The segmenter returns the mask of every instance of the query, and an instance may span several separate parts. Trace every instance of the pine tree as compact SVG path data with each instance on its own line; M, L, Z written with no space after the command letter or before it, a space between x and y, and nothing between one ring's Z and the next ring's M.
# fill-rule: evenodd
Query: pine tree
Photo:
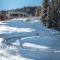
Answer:
M60 0L52 0L52 14L50 15L52 15L53 27L57 28L59 23L58 19L59 21L60 19L60 11L59 13L60 7Z
M43 7L43 11L42 20L45 25L49 27L58 28L60 29L60 0L44 0Z
M48 0L44 0L43 5L43 10L42 21L44 24L45 26L48 19L48 11L49 1Z

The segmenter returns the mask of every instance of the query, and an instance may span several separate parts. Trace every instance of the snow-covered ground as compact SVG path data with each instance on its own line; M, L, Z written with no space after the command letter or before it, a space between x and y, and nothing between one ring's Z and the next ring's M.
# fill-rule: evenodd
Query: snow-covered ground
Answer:
M60 32L59 32L55 30L49 29L43 26L40 20L37 20L36 18L34 19L33 19L29 21L24 21L26 20L22 21L20 20L14 21L16 20L10 21L0 22L0 60L60 60Z

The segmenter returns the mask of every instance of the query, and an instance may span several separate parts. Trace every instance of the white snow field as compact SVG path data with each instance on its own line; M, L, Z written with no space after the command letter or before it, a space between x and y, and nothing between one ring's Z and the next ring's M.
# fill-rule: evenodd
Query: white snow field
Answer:
M24 20L23 21L21 20L17 20L17 22L14 18L12 21L4 21L6 22L2 21L0 23L0 60L60 60L60 32L52 29L47 29L49 28L44 27L39 19L36 18L28 21Z

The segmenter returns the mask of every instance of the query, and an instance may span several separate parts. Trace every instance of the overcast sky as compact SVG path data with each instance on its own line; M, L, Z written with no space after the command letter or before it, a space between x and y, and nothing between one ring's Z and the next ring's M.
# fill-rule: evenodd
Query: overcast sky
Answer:
M7 10L11 9L20 8L26 6L37 6L42 5L42 1L44 0L0 0L0 10Z

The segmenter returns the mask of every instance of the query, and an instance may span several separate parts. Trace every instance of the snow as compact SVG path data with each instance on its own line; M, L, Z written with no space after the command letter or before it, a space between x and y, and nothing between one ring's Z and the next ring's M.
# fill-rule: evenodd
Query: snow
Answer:
M33 59L28 59L28 58L25 58L20 55L18 55L17 51L18 51L16 47L13 47L11 46L11 47L8 47L7 46L5 47L4 47L2 42L4 39L3 38L0 38L0 60L33 60ZM15 55L10 54L13 53L13 54L16 53L17 54L17 56ZM9 52L9 51L11 51ZM10 52L12 52L10 53Z
M35 31L35 29L27 28L19 28L7 26L1 25L3 26L0 26L1 29L0 30L1 33L0 34L4 33L8 33L7 32L9 33L16 32L30 32Z
M30 43L26 43L22 45L25 47L27 47L37 49L49 49L49 47L38 45Z
M28 21L25 19L23 19L23 21L19 19L18 18L16 22L16 19L14 19L10 21L6 21L4 22L5 21L0 22L0 60L50 60L48 59L53 60L60 60L60 32L52 29L47 29L49 28L44 27L39 19L35 17L36 18L32 18L34 19ZM2 43L4 42L8 44L6 44Z
M11 44L15 45L19 46L20 45L19 40L16 40L16 42Z

